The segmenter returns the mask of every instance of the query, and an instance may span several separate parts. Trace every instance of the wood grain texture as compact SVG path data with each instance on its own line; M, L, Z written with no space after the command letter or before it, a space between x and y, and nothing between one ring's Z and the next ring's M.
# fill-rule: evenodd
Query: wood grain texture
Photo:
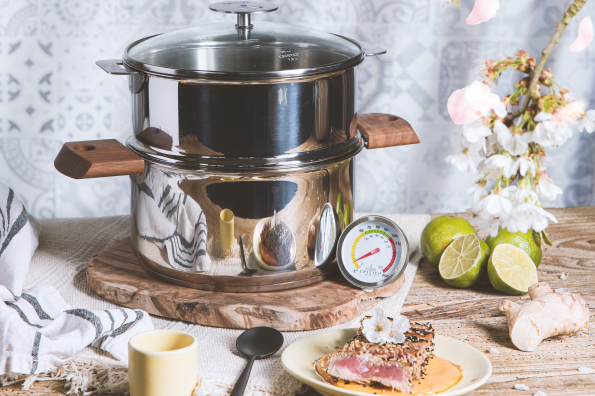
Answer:
M404 281L403 276L389 286L368 293L349 284L340 274L312 285L289 290L259 293L227 293L197 290L175 285L153 278L143 270L134 253L128 237L102 250L89 261L87 267L87 283L92 291L112 302L129 307L143 309L151 314L210 326L243 329L259 326L271 326L284 331L310 330L324 328L345 322L367 311L376 305L380 299L393 295L400 289Z
M124 145L114 139L68 142L64 144L54 162L55 168L61 173L69 177L76 179L80 179L141 174L144 169L144 160Z
M358 114L357 119L357 125L359 130L366 137L365 147L369 149L398 146L402 145L417 144L421 142L408 122L401 118L393 115L380 113L370 113L368 114Z
M576 370L582 366L595 368L595 267L595 207L552 209L559 222L550 226L547 231L555 245L544 252L543 259L538 271L539 278L550 283L555 288L565 287L571 292L579 292L588 303L592 311L588 330L572 336L561 336L546 340L533 352L523 352L516 349L509 340L506 319L496 308L499 301L507 297L494 290L486 282L469 290L455 289L447 286L440 280L437 270L422 260L404 307L404 312L414 320L429 320L439 333L466 342L486 354L493 366L493 373L489 382L470 394L474 396L510 396L531 395L540 390L551 396L595 395L595 375L582 375ZM35 384L30 392L21 391L18 385L0 390L0 395L63 395L63 384L59 380ZM521 383L530 387L530 391L515 390L513 385ZM570 275L564 282L559 277L562 271ZM315 396L319 394L311 390L302 396ZM490 348L496 348L500 354L488 354Z

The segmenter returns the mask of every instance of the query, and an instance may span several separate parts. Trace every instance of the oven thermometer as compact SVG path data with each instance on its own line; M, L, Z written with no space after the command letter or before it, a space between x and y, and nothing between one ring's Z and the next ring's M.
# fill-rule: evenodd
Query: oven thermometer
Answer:
M403 273L408 261L409 250L407 238L399 226L389 219L381 216L369 215L360 218L352 223L344 230L339 239L336 252L338 265L341 272L348 281L368 292L386 285L394 281Z

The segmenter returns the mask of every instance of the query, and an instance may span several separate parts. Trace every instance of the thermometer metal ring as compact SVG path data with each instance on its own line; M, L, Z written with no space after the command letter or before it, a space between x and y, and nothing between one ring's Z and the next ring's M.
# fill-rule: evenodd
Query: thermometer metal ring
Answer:
M409 250L407 238L399 226L391 220L382 216L371 215L362 217L348 225L338 240L336 255L339 268L344 277L353 284L367 291L386 286L400 277L408 263Z

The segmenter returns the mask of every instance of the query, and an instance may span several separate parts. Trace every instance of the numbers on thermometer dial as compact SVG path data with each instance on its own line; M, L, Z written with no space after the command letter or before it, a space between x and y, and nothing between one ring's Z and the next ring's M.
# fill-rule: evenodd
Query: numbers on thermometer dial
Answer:
M374 221L366 221L350 231L346 236L342 246L342 254L345 268L349 274L361 282L370 283L375 283L380 282L390 277L396 269L400 260L402 248L400 239L397 232L386 224L382 222Z

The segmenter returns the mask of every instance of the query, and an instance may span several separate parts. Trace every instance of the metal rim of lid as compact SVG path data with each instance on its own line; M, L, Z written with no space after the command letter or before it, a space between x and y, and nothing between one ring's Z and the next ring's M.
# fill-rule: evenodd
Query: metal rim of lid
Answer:
M351 68L357 66L363 62L365 58L365 51L357 41L340 35L334 34L359 46L361 50L359 54L353 57L340 62L309 68L261 72L238 72L216 71L194 70L168 68L157 66L139 61L132 58L128 55L130 48L146 40L157 36L150 36L136 41L130 44L126 47L122 61L124 65L132 69L148 74L162 77L179 78L227 79L234 80L267 79L273 79L299 77L318 74L322 74Z
M399 226L393 221L385 217L377 215L367 215L359 218L348 225L342 233L337 244L336 253L338 266L343 276L352 284L367 291L383 287L398 279L404 271L408 263L409 255L409 247L407 237ZM398 235L400 240L405 243L401 245L401 253L397 269L393 273L390 277L383 281L375 283L362 282L351 276L345 267L342 255L342 246L348 233L360 224L368 221L375 221L382 222L394 228Z
M318 229L316 235L316 242L314 260L316 268L325 265L326 265L333 261L336 255L336 249L337 245L341 232L338 216L334 208L330 203L326 203L323 208L320 214L320 222L322 222L326 211L330 211L332 219L334 220L335 230L335 237L332 243L331 249L328 255L321 260L320 254L322 254L320 251L318 242L320 234L322 228L319 222Z
M170 151L152 147L145 144L136 139L134 135L129 135L125 140L126 146L147 161L153 164L176 171L183 171L195 173L223 173L233 175L287 173L317 169L350 159L364 149L364 143L359 130L354 137L344 142L327 148L299 153L291 153L270 157L239 157L209 156Z

